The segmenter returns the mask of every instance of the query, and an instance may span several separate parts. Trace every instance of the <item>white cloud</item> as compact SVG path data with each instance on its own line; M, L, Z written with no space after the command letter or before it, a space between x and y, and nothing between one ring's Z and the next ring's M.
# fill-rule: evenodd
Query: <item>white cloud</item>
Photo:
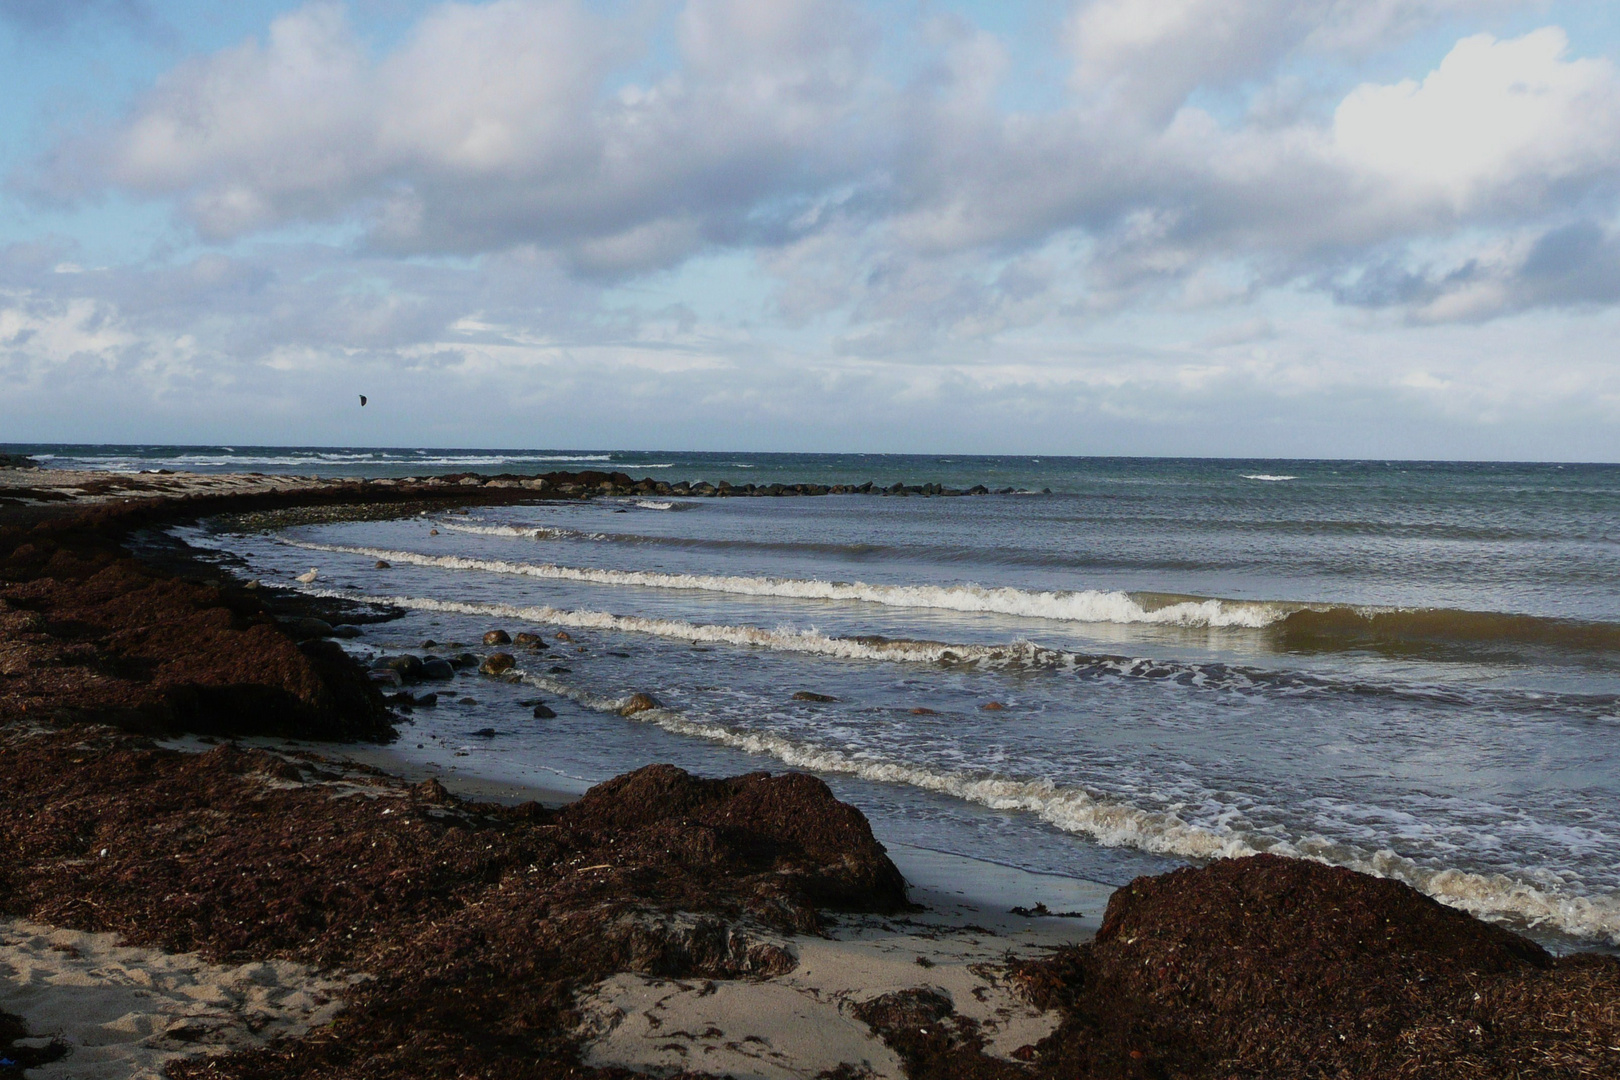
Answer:
M444 3L425 14L402 47L372 60L335 4L318 3L274 20L266 37L181 65L162 80L110 137L99 134L66 150L57 163L56 181L67 189L89 177L150 196L179 196L204 236L224 239L291 222L364 214L376 242L401 251L484 251L529 241L578 252L585 267L626 271L674 262L710 243L733 240L756 225L762 202L842 178L861 138L846 125L860 103L871 41L864 21L843 0L788 0L762 5L726 0L691 0L678 19L682 66L649 83L606 94L611 71L645 50L647 27L606 20L577 0L500 0L486 4Z
M1222 86L1265 78L1280 59L1297 49L1313 52L1365 52L1401 39L1447 16L1527 5L1523 0L1092 0L1077 6L1070 29L1077 61L1074 80L1082 88L1110 90L1113 103L1129 114L1162 122L1199 86Z
M1611 173L1620 162L1620 78L1608 59L1568 59L1568 40L1562 29L1548 27L1507 42L1482 34L1460 41L1424 80L1356 87L1339 105L1333 118L1333 146L1349 165L1388 180L1394 194L1420 200L1439 199L1460 214L1494 203L1532 201L1553 185L1598 173Z

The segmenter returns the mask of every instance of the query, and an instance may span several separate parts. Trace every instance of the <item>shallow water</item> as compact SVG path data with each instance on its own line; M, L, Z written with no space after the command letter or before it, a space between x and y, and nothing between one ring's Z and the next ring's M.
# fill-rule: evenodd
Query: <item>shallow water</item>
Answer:
M213 537L278 584L318 566L312 590L397 602L411 613L362 637L361 650L478 639L486 628L564 630L578 640L525 662L526 686L463 679L478 703L416 713L423 744L466 747L463 767L497 770L525 762L591 781L657 759L712 773L789 766L817 771L870 814L881 837L1026 868L1115 882L1190 860L1261 850L1301 854L1406 880L1437 898L1566 944L1620 942L1620 588L1620 468L1293 462L1049 461L930 459L802 458L796 479L994 483L1054 493L961 498L631 499L493 509L400 521L297 527L279 534ZM651 692L667 707L626 720L611 711L631 691ZM676 478L743 481L735 454L727 474L688 460ZM562 715L536 722L516 702L543 696ZM829 703L792 700L800 689L837 698Z

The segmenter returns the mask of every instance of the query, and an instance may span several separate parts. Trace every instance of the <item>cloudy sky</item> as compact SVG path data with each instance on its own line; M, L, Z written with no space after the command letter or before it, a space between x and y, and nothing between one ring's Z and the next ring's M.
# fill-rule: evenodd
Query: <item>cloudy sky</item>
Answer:
M0 0L0 441L100 441L1620 460L1620 13L1611 0L908 0L498 0L482 3L147 0Z

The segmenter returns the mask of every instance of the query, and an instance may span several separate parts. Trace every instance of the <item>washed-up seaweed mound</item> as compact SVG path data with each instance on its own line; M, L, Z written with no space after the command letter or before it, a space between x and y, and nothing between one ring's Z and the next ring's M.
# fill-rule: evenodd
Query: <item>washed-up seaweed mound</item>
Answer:
M355 665L332 642L298 642L251 595L185 580L142 566L95 532L66 529L6 530L0 541L0 689L0 719L59 723L88 719L151 734L182 731L235 735L264 734L327 740L388 739L393 732L383 700Z
M763 772L722 780L700 779L670 765L653 765L606 782L560 812L559 820L575 828L612 832L634 832L652 842L657 835L680 833L701 845L688 856L701 859L724 849L739 860L728 872L769 874L761 883L761 895L776 898L759 911L776 910L796 929L813 930L813 924L801 922L817 907L871 911L898 911L907 907L904 882L858 809L837 801L823 781L801 773L775 777Z
M1038 1077L1193 1078L1587 1077L1620 1075L1620 960L1590 955L1555 960L1533 942L1435 902L1402 884L1302 860L1254 856L1137 880L1114 894L1097 939L1040 961L1014 964L1014 972L1037 1005L1058 1010L1064 1019L1054 1034L1023 1054ZM959 1017L908 1026L900 1004L873 1012L874 1025L905 1059L914 1077L1028 1077L1029 1069L979 1054L977 1037Z
M461 802L432 781L413 787L315 758L222 746L206 754L181 754L106 728L28 732L0 728L0 765L7 796L0 804L0 912L79 929L117 932L132 942L234 962L275 957L368 973L338 1023L303 1040L260 1051L170 1066L175 1077L518 1077L574 1075L574 990L620 971L715 978L770 976L791 969L795 959L768 931L815 927L817 896L833 890L844 906L887 912L906 903L900 879L858 813L837 803L823 785L790 775L707 782L666 766L645 769L588 794L579 813ZM657 815L659 791L681 809ZM818 827L787 821L796 814L824 823Z

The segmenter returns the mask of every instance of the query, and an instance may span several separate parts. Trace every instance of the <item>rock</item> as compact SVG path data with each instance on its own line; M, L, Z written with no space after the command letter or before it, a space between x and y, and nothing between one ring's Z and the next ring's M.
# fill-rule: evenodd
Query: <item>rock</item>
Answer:
M438 694L430 692L414 698L414 704L418 706L431 708L436 706L438 702Z
M483 643L487 646L510 644L513 640L506 631L497 629L486 632L483 636Z
M798 691L791 696L793 700L809 702L828 703L837 701L838 699L830 695L823 694L807 691Z
M548 669L548 673L553 675L560 674L567 674L571 673L571 669L565 666L555 665Z
M286 624L289 630L297 637L306 639L311 638L327 637L332 635L333 627L325 621L317 618L309 617L302 617L289 620Z
M457 482L461 486L472 486L474 487L482 485L482 480L475 476L465 476Z
M426 650L437 648L438 644L435 639L426 639L421 642L420 647Z
M449 662L457 669L468 668L476 668L480 662L479 656L469 652L463 652L454 657L449 658Z
M910 710L911 715L939 715L937 711L926 707L915 707Z
M618 710L619 714L628 717L646 711L663 707L652 695L638 692L632 695Z
M380 657L371 664L373 670L383 669L396 671L406 681L413 681L421 677L423 666L422 660L416 656L408 654Z
M339 624L331 628L330 636L343 639L353 639L362 636L363 632L361 627L350 624Z
M486 727L473 732L473 736L483 738L492 738L499 734L497 730L491 727Z
M555 634L555 639L564 642L573 642L573 637L565 631L560 631Z
M399 673L391 669L373 669L368 672L369 679L374 683L395 687L403 686L403 680Z
M533 707L532 715L538 719L551 719L557 716L556 712L544 704L538 704Z
M512 669L516 663L515 659L511 654L503 652L496 652L486 657L479 668L480 673L487 675L499 675Z
M423 661L420 677L425 680L442 681L452 680L455 675L455 668L447 660L436 658Z
M522 632L516 635L513 641L515 645L536 650L547 650L549 647L537 633Z
M432 528L428 531L430 536L435 536L440 535L438 530L436 528Z
M379 559L374 564L374 569L387 569L391 568L391 564L388 561Z
M1008 707L1004 704L997 701L992 701L979 706L983 711L1003 711Z

